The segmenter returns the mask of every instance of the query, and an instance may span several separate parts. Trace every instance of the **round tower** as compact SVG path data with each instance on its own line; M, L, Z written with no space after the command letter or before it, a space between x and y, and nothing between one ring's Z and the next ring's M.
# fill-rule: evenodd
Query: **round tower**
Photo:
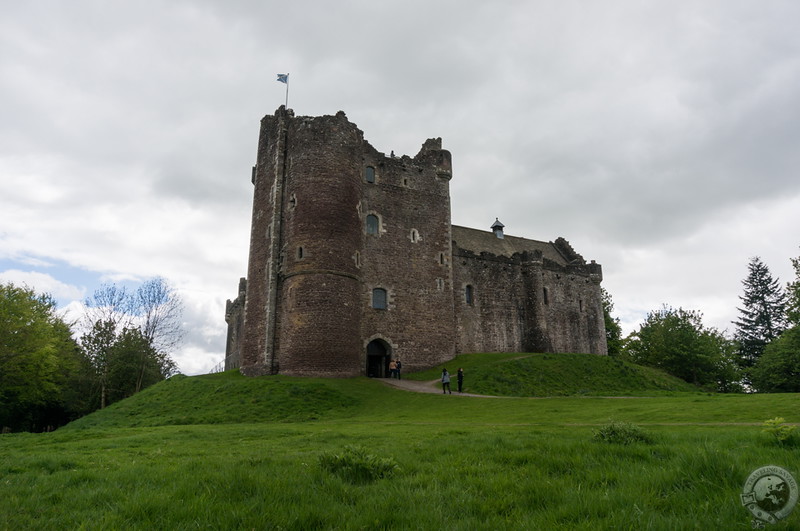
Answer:
M336 116L296 117L288 121L285 139L285 162L282 201L280 256L273 372L299 375L356 375L361 373L360 318L360 280L357 258L362 242L360 213L363 135L340 111Z

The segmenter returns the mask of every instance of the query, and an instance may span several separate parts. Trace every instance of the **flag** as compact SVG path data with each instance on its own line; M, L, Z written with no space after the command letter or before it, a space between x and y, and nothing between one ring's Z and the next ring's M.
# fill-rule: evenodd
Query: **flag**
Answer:
M288 75L290 74L277 74L277 81L287 84L288 84Z

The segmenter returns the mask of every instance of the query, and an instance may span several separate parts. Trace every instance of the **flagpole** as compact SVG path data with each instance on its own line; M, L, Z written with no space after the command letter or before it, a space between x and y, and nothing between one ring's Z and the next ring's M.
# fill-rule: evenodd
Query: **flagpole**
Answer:
M288 79L289 73L283 74L278 73L280 74L277 74L277 81L286 84L286 85L285 108L288 109L288 84L289 86Z

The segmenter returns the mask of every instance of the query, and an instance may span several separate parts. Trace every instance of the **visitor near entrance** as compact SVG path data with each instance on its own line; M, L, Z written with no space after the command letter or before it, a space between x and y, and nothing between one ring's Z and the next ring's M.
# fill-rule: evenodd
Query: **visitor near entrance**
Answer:
M457 378L458 392L460 393L462 392L463 380L464 377L463 368L459 368L457 372Z
M443 391L443 395L447 393L452 394L450 387L450 376L446 368L443 368L442 373L441 379Z

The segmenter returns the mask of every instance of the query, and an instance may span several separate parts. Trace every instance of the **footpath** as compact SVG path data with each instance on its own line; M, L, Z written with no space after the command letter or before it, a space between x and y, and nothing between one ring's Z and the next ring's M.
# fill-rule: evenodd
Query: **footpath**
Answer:
M396 388L411 392L437 394L443 394L440 380L422 381L404 379L384 378L379 379L385 384ZM451 382L452 396L463 396L489 398L507 398L497 396L473 394L469 393L459 393L457 390L457 383L454 381Z

